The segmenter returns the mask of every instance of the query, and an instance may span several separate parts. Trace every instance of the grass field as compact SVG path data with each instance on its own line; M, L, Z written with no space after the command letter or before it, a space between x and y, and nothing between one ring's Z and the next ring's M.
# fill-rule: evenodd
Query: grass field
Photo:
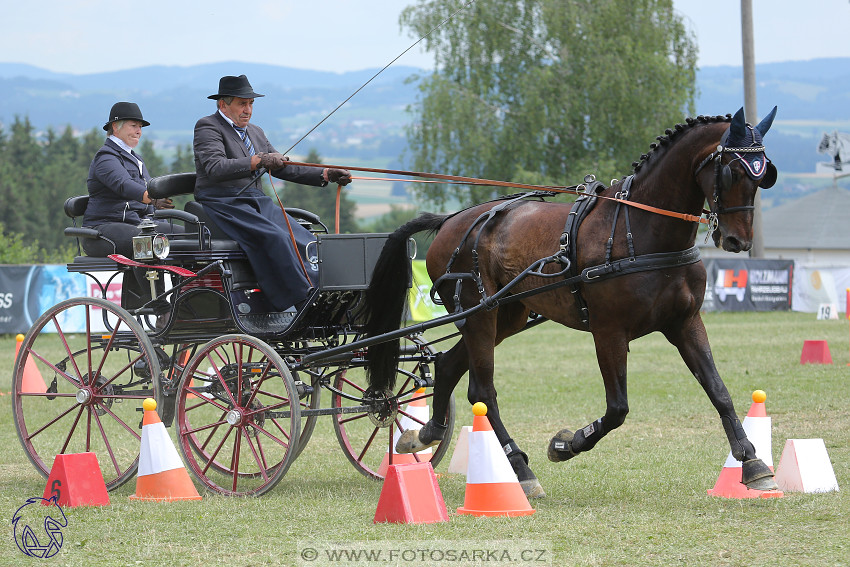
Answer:
M730 451L717 414L672 347L658 333L632 343L630 358L630 413L625 424L588 453L566 463L552 464L545 457L546 444L557 429L582 427L604 413L604 395L590 335L548 323L509 340L497 350L497 385L503 419L529 458L548 496L531 502L538 512L524 518L477 518L454 513L464 500L465 477L445 473L452 450L436 468L451 521L425 525L372 524L382 485L357 474L341 452L328 418L321 418L310 443L276 488L262 498L235 499L206 494L202 501L161 504L129 501L136 484L133 480L110 494L111 505L98 508L65 508L68 521L60 554L43 562L26 557L15 547L10 523L0 556L1 565L121 566L126 565L429 565L411 550L458 550L475 546L514 550L519 545L543 551L522 557L488 556L474 564L613 566L829 566L850 565L850 375L847 320L816 321L813 313L705 314L717 364L742 418L750 407L752 390L765 389L767 413L772 419L773 458L777 466L786 438L824 438L841 491L823 494L787 494L781 499L728 500L707 496ZM29 496L41 496L46 482L35 471L21 448L12 419L10 388L15 345L13 336L0 339L0 360L7 371L0 378L0 449L0 508L9 520ZM802 344L805 339L827 339L832 352L833 365L799 365ZM381 560L332 560L326 551L352 548L385 550ZM472 423L463 380L457 392L458 426ZM315 562L304 552L312 547L321 553ZM388 550L408 550L388 562ZM473 564L445 561L439 565Z

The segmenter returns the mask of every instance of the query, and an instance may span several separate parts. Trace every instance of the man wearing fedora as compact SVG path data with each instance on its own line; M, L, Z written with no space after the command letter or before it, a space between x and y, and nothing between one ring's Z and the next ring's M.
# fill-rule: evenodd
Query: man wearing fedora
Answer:
M151 200L147 192L147 186L150 176L143 160L134 150L139 142L143 127L151 125L143 117L138 105L131 102L118 102L112 106L108 119L103 128L107 133L107 139L93 158L87 180L89 198L81 226L96 228L105 239L83 239L82 245L87 254L94 256L105 256L116 252L132 258L132 237L139 234L138 226L142 218L153 213L155 208L174 208L170 199ZM167 222L159 221L161 232L183 231L181 227L171 227Z
M314 235L285 213L263 191L258 170L265 169L278 178L301 184L322 187L330 182L345 185L352 180L347 170L287 165L288 159L274 149L260 127L250 123L254 100L265 95L255 93L246 76L224 76L220 79L218 92L207 97L216 101L216 112L199 120L195 125L193 146L196 171L195 197L218 227L241 246L248 257L263 293L276 310L282 311L305 299L311 286L315 285L299 258L307 244L315 239ZM293 235L298 247L293 245Z

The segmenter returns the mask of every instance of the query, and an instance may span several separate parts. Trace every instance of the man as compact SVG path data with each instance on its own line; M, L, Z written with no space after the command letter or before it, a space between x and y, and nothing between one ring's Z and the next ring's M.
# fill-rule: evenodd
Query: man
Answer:
M258 170L265 169L278 178L305 185L324 186L331 182L346 186L352 179L347 170L289 165L285 164L288 158L277 152L267 139L262 129L250 122L255 98L265 96L254 92L246 75L221 77L217 94L207 97L216 101L217 112L197 121L194 132L194 156L197 175L194 196L214 222L232 239L238 242L247 255L263 293L276 310L282 311L304 300L311 286L317 283L311 281L301 260L306 244L316 238L311 233L285 214L278 205L263 193ZM293 235L297 245L293 246Z

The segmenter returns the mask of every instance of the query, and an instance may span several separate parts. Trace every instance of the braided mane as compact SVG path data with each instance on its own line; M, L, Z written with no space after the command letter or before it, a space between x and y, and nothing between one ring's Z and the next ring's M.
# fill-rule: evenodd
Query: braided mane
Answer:
M659 150L674 143L682 133L699 124L703 124L721 122L727 122L731 121L732 115L727 113L725 116L705 116L701 115L694 118L688 117L685 124L678 123L671 129L669 128L665 130L665 134L656 137L657 143L650 144L650 152L641 155L639 160L632 163L633 173L637 173L649 160L656 150Z

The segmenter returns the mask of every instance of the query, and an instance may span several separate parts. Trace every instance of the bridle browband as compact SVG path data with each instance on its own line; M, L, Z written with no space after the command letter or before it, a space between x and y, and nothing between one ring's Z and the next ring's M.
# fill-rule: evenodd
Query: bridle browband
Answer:
M731 163L743 159L740 155L726 164L721 162L725 153L765 153L765 145L745 147L728 147L724 145L730 131L727 130L716 149L703 160L695 170L694 174L695 178L699 173L709 162L714 161L714 170L715 176L713 196L710 203L709 227L716 228L718 215L738 212L753 211L755 205L746 205L731 207L723 207L721 200L721 192L731 188L732 182Z

